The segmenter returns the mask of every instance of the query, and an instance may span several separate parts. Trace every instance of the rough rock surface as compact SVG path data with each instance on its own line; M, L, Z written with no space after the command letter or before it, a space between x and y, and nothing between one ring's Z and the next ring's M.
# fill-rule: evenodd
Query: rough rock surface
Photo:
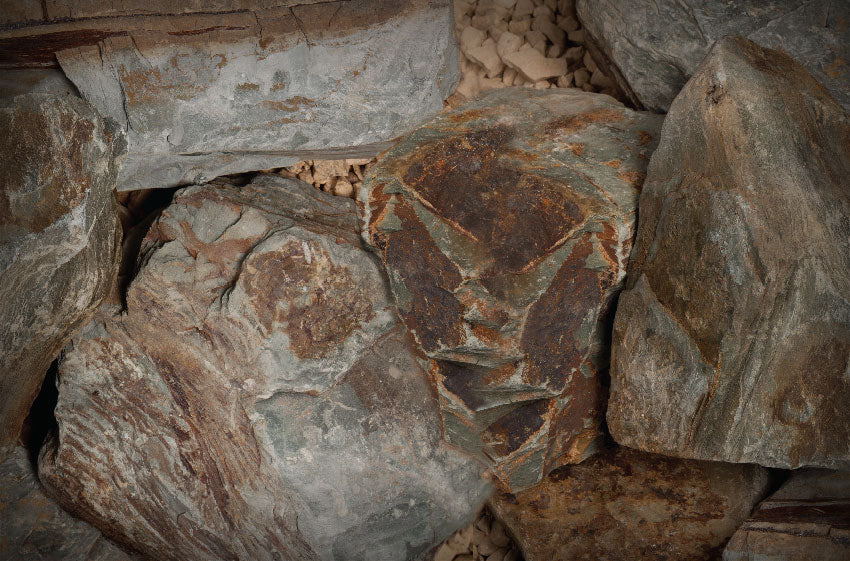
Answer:
M370 157L388 146L387 141L406 133L439 110L459 78L458 58L450 0L358 0L291 6L292 2L244 1L234 12L212 6L206 13L157 14L155 5L134 14L125 13L143 2L119 3L122 14L82 17L86 10L70 10L82 19L11 28L0 32L0 67L40 67L58 63L83 96L104 115L113 118L127 130L129 151L119 178L119 190L185 185L236 172L283 167L302 159Z
M850 467L850 379L847 372L850 355L850 213L850 115L790 57L740 38L720 41L674 103L664 123L660 146L653 156L640 201L641 224L630 262L627 288L620 297L613 334L608 425L616 441L627 446L676 456L754 463L775 467Z
M39 464L42 482L64 507L102 529L105 534L157 560L415 560L459 527L469 522L490 488L480 476L481 466L442 442L436 398L398 321L377 260L360 246L353 201L316 191L311 185L268 174L241 188L224 185L185 187L153 225L142 245L141 268L127 292L127 312L119 317L97 317L75 341L59 366L58 442L44 446Z
M811 469L797 472L775 493L760 504L758 508L730 540L723 554L723 561L789 561L807 559L822 561L845 561L850 558L850 473Z
M805 67L846 108L850 109L850 2L829 0L800 1L796 0L748 0L732 2L721 0L577 0L576 7L580 19L601 48L617 67L631 89L646 108L658 111L667 111L676 95L695 71L714 42L727 35L743 35L764 47L784 50Z
M502 521L515 537L527 561L621 561L626 558L632 561L708 561L718 559L723 546L767 490L769 479L767 470L758 466L674 459L622 448L607 450L576 466L565 466L551 473L539 485L515 495L501 493L489 501L494 515Z
M557 465L581 461L591 453L599 432L602 395L598 375L606 366L605 314L619 289L634 231L636 202L648 157L655 146L661 117L630 111L608 96L571 90L541 91L515 89L495 91L452 112L446 112L399 143L373 167L358 195L365 239L379 253L389 273L391 287L405 323L430 362L431 375L438 387L447 439L487 461L504 484L516 490L533 484Z
M118 160L123 153L123 137L80 98L58 95L34 94L2 100L8 105L0 108L0 154L4 155L0 167L0 293L5 297L0 309L0 460L10 453L49 366L74 332L88 321L111 287L118 267L121 230L112 190L116 181Z
M0 559L13 561L129 561L133 558L122 551L102 536L100 532L88 524L69 515L43 493L24 448L16 447L6 460L0 463Z

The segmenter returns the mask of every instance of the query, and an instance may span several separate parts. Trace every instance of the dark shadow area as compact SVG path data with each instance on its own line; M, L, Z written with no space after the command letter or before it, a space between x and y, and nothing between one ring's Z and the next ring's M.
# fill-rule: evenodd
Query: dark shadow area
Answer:
M38 395L33 403L28 416L25 421L21 433L21 442L27 450L30 463L35 473L37 473L37 463L39 452L47 436L59 428L55 416L54 411L58 400L57 375L59 358L50 365Z

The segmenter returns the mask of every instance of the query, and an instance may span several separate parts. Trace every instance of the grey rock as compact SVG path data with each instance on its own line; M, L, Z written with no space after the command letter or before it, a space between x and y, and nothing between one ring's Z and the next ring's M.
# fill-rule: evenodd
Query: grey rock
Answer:
M241 188L224 184L185 187L154 223L142 244L139 272L128 288L126 313L118 317L98 316L66 352L59 368L58 439L43 448L39 468L45 487L70 511L91 520L107 534L156 560L393 560L418 559L457 528L469 522L491 487L480 475L484 468L442 441L437 400L400 326L378 262L360 246L353 201L320 192L304 183L269 174Z
M94 3L70 1L83 7L69 11L82 19L13 27L0 33L0 67L25 68L58 64L88 102L127 130L129 152L119 178L119 191L201 183L223 174L286 166L303 159L342 157L370 157L387 148L391 140L410 131L439 110L460 77L450 0L354 0L346 2L307 3L250 1L217 3L209 13L156 13L157 6L172 3L120 3L120 9L101 14ZM123 15L144 4L147 15ZM231 3L240 5L236 11L225 10Z
M392 291L406 325L429 361L428 367L439 390L447 439L485 460L502 483L513 490L526 489L558 465L580 462L597 449L604 397L599 378L607 365L607 336L611 305L619 291L635 228L637 198L662 117L628 110L611 97L572 90L546 91L506 88L441 115L393 147L370 171L359 194L364 239L379 253L389 273Z
M719 41L670 108L640 199L640 225L629 265L626 289L621 294L614 324L608 426L616 441L627 446L670 455L794 468L807 467L850 468L850 379L847 374L850 357L850 202L850 115L798 64L782 52L765 49L742 38Z
M844 561L850 558L850 473L826 470L810 469L795 472L783 486L761 504L730 540L723 553L723 561L789 561L807 559L822 561Z
M16 447L5 461L0 462L0 559L13 561L132 561L135 557L124 552L103 536L99 531L83 521L73 518L44 494L24 448Z
M576 10L585 27L625 80L621 85L632 91L646 108L656 111L667 111L676 95L695 71L714 42L727 35L744 36L767 48L783 50L805 67L846 108L850 109L850 5L847 1L819 0L804 2L793 0L747 0L731 2L724 0L576 0Z
M34 94L3 100L10 105L0 108L0 154L4 154L0 170L0 293L5 296L0 308L0 459L10 452L51 362L79 327L87 323L112 286L118 267L121 231L113 194L118 164L124 148L122 135L113 124L106 123L85 101L71 96Z

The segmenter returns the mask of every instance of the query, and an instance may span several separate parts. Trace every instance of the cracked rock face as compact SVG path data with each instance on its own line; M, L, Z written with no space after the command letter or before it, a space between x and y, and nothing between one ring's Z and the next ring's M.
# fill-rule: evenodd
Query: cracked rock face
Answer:
M719 42L670 108L640 199L641 223L630 261L627 286L619 300L613 335L608 426L616 441L627 446L677 456L759 464L783 468L813 467L850 468L850 376L850 257L849 238L850 116L802 67L787 56L739 38Z
M304 183L275 176L262 176L247 186L194 186L183 189L153 225L141 247L140 270L127 291L127 312L119 317L98 316L74 342L59 366L58 441L43 447L39 473L48 490L67 509L93 523L111 537L157 560L415 560L471 518L490 488L479 475L483 469L464 454L447 448L441 437L437 401L398 321L378 264L359 244L353 201L320 193Z
M199 12L200 4L187 3L182 14L172 13L174 2L122 2L116 7L69 0L67 8L48 1L48 12L69 19L40 25L16 25L0 33L0 65L16 69L58 64L88 102L126 129L130 151L119 177L118 191L200 183L225 174L287 166L303 159L369 157L388 147L389 141L412 130L439 110L459 79L458 58L450 0L354 0L343 2L277 1L215 2Z
M816 559L822 561L843 561L850 558L850 473L827 470L810 469L797 472L775 493L762 502L731 539L723 553L723 561L785 561L793 559Z
M740 465L676 459L621 448L605 451L576 466L565 466L549 474L539 485L515 495L501 494L491 499L490 505L494 513L513 534L527 561L577 560L596 561L620 561L625 558L636 561L712 561L718 559L724 545L767 490L769 479L767 470L756 465Z
M764 47L783 50L807 69L845 108L850 109L850 11L850 3L845 1L817 0L806 2L794 0L750 0L730 2L721 0L699 1L661 0L576 0L577 12L586 29L621 72L629 87L646 108L656 111L667 111L675 97L696 69L714 42L728 35L744 36Z
M130 561L134 558L123 552L102 536L100 532L83 521L73 518L43 493L24 448L16 447L5 461L0 463L0 559L22 561Z
M492 93L434 120L399 143L373 167L359 195L364 238L379 253L389 273L391 287L404 322L429 361L427 366L437 386L447 438L487 462L505 485L517 490L533 484L555 466L582 461L592 452L599 433L602 393L598 375L606 368L604 325L609 307L619 289L634 230L636 203L648 156L654 148L662 117L630 111L608 96L572 91L506 90Z
M6 99L8 105L0 109L0 153L4 154L0 170L0 293L6 296L0 311L0 460L10 453L51 362L78 328L87 323L112 286L119 260L121 230L113 194L119 158L124 154L123 138L112 124L106 124L89 105L75 96L34 94Z

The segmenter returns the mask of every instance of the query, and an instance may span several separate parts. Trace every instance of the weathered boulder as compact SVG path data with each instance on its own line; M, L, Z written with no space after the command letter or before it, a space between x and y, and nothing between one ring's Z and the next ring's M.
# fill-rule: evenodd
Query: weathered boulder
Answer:
M382 257L401 316L430 363L431 375L438 387L447 439L487 461L504 484L515 490L537 483L543 474L559 465L581 461L591 453L600 431L602 392L598 374L607 367L606 314L619 289L634 232L636 203L648 158L655 146L661 117L629 110L608 96L569 90L555 92L513 89L494 92L434 120L399 143L375 165L359 193L364 238Z
M98 527L107 535L157 560L400 560L417 558L471 518L490 488L480 475L484 468L442 441L436 398L398 321L377 260L360 246L353 200L324 194L303 183L275 176L262 176L243 188L221 184L183 188L152 226L142 246L140 270L127 291L127 312L119 317L98 317L77 337L59 365L58 441L44 446L39 463L41 480L64 507Z
M718 559L724 545L766 492L769 481L767 470L758 466L675 459L622 448L602 452L579 465L563 467L551 473L539 484L518 494L499 494L489 501L493 512L513 534L527 561L591 560L596 561L667 561L711 561Z
M119 549L88 524L69 515L43 493L25 449L17 446L5 461L0 463L0 559L13 561L129 561L133 558Z
M743 1L705 0L698 2L678 0L577 0L576 9L585 29L616 67L625 82L620 84L630 90L647 109L666 112L675 97L696 69L715 41L727 35L745 36L764 47L783 50L805 67L845 108L850 109L850 33L850 3L845 1L817 0L802 2L795 0L747 0Z
M119 178L119 190L184 185L231 173L291 165L298 160L319 157L369 157L386 148L389 140L408 132L438 111L460 77L450 0L354 0L343 2L253 0L187 4L176 14L170 1L108 4L71 0L60 3L48 2L48 16L62 19L36 25L15 25L0 33L0 67L27 68L58 64L82 95L104 115L113 118L127 130L129 151Z
M850 380L847 373L850 356L850 207L850 115L790 57L740 38L719 41L674 103L664 123L660 146L653 156L640 201L640 226L630 262L627 288L620 297L613 333L608 426L616 441L627 446L677 456L759 464L784 468L808 466L850 468Z
M5 99L0 111L0 153L4 155L0 167L0 293L5 296L0 308L0 460L10 453L51 362L77 329L88 321L112 285L118 266L121 233L113 193L119 160L124 150L123 138L117 129L103 120L85 101L72 96L34 94Z
M823 561L845 561L850 558L850 473L825 470L809 469L794 473L780 489L763 502L730 540L723 554L723 561L790 561L808 559Z

